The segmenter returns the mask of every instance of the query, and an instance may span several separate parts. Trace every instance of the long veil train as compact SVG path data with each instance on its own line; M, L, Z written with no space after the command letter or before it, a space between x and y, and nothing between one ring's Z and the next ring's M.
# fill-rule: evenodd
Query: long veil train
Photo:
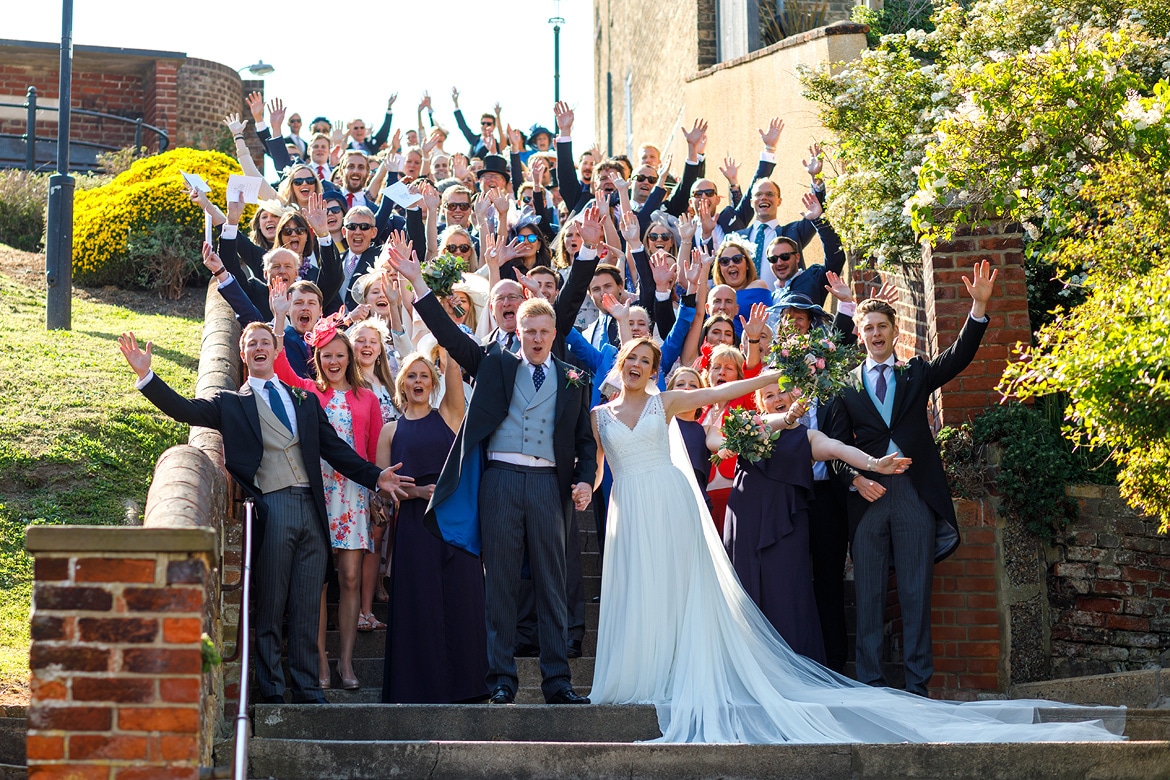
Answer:
M636 482L629 505L615 507L624 522L647 523L654 538L671 535L669 546L681 566L690 566L673 581L684 593L667 593L668 585L645 578L628 580L633 587L650 588L645 603L662 605L645 621L654 623L636 638L599 635L599 642L614 641L612 648L599 648L594 700L621 703L645 702L645 693L621 693L643 689L614 681L631 675L631 649L641 657L657 656L672 666L668 673L642 669L643 674L659 673L663 683L654 695L663 742L758 743L825 743L1086 741L1120 739L1121 718L1068 723L1037 723L1037 709L1063 706L1043 701L1003 700L960 703L925 699L902 691L867 686L836 673L792 651L741 587L693 478L690 463L677 422L667 425L660 401L652 397L650 415L661 418L641 431L610 421L606 436L631 437L624 449L641 448L637 469L627 470L626 477ZM687 493L671 471L680 474L690 488L693 511L682 511L687 517L667 516L668 509L643 497L650 481L665 502L667 492ZM670 463L654 468L652 449L662 448L663 428L669 429ZM629 643L673 643L673 648L659 647L649 654ZM618 553L607 545L607 558ZM677 512L685 505L671 503ZM611 563L622 567L620 556ZM653 526L661 521L661 534Z

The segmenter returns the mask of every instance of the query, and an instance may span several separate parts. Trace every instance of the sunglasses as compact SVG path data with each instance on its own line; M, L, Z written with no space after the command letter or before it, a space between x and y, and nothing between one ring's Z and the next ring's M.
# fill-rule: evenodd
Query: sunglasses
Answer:
M301 177L293 178L292 181L293 186L300 186L315 183L317 180L315 176L310 176L308 177Z
M711 198L715 197L716 193L716 189L699 189L693 191L693 197L700 198Z
M472 245L467 243L458 244L448 243L446 246L447 251L461 254L470 253L472 249Z
M345 229L353 231L367 231L375 228L375 225L363 222L361 223L348 223L344 225Z
M307 228L297 226L295 227L286 227L281 230L281 235L286 236L298 236L307 234Z
M639 174L634 177L636 182L649 182L653 184L658 182L658 176L646 175Z
M798 252L793 251L791 252L785 252L769 255L770 262L781 261L787 261L794 256L799 256Z
M529 195L525 195L520 198L520 202L527 204L531 204L533 198Z
M485 121L481 121L481 127L490 127L494 126L495 123L492 121L483 120Z
M738 265L746 260L746 255L741 253L729 256L726 256L719 258L719 265L724 267L732 265Z
M344 209L339 205L334 205L326 208L326 211L328 214L335 215L343 213Z
M350 128L353 130L364 130L366 126L362 125L357 125Z
M652 242L667 242L672 240L672 235L665 233L648 233L646 236L646 240Z
M471 202L463 203L449 202L446 206L448 210L465 211L471 209Z
M540 240L538 235L534 234L528 234L526 235L522 235L516 236L520 241L530 243L536 243Z

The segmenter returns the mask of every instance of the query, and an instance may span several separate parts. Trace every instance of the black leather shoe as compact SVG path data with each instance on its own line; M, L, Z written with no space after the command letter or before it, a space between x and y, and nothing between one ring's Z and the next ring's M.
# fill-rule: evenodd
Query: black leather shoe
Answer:
M514 653L514 657L539 657L540 651L539 647L536 645L528 643L521 643L516 646Z
M514 693L505 686L501 685L496 687L488 700L488 704L514 704Z
M582 658L583 653L581 640L569 640L567 648L567 658Z
M270 695L262 697L262 703L267 704L284 704L285 702L283 695Z
M589 698L581 696L574 691L571 687L562 690L545 700L549 704L590 704Z

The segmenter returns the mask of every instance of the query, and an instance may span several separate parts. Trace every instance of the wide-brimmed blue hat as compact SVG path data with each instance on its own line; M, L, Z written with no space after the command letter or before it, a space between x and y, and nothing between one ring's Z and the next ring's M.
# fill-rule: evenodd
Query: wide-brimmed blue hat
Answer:
M807 295L799 292L786 292L783 296L775 300L774 304L768 311L775 311L781 314L787 309L797 309L808 312L816 318L823 322L830 321L833 317Z
M527 134L526 145L534 149L536 148L534 143L536 135L544 134L549 136L550 147L555 137L551 130L538 123L532 126Z

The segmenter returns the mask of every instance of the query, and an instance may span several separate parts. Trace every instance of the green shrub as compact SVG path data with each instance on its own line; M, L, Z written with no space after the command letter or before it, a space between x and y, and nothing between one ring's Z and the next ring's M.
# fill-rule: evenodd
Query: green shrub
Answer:
M43 243L45 232L45 213L48 190L48 176L20 170L0 171L0 241L15 248L31 252L39 251Z
M209 196L213 202L223 203L227 177L241 171L235 160L217 152L180 148L162 154L140 159L106 185L77 195L74 211L74 279L81 285L113 285L131 288L144 288L160 282L165 288L171 284L172 275L148 259L149 248L167 241L172 252L183 253L197 263L203 230L203 214L199 207L190 201L180 171L199 174L212 187ZM251 218L246 210L243 220ZM167 224L174 229L162 229Z

